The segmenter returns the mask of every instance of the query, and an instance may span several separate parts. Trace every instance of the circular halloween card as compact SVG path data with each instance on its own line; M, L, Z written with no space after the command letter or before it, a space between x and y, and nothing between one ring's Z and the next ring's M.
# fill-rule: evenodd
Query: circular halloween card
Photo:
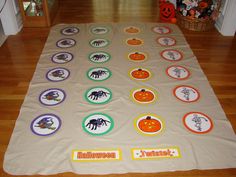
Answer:
M179 80L183 80L189 78L190 74L189 70L186 68L182 66L177 65L173 65L173 66L168 67L166 70L167 75L172 78L175 79Z
M56 63L57 64L62 64L70 62L73 58L73 54L72 54L68 52L61 52L54 54L51 58L52 62Z
M213 123L210 117L203 113L199 112L191 112L186 114L185 114L183 118L183 122L185 127L190 131L197 134L203 134L207 133L211 131L213 127Z
M167 46L165 47L172 46L176 45L176 39L175 39L172 37L160 37L156 39L157 43L161 45L162 46Z
M190 86L184 85L179 85L181 86L177 86L173 91L174 96L178 99L184 102L189 103L197 101L200 97L200 94L198 90Z
M180 50L170 49L165 49L167 50L163 50L160 54L165 60L169 61L173 61L173 62L182 60L183 56L182 52L178 51Z
M144 135L147 135L152 136L160 134L164 129L165 127L165 123L163 119L159 116L155 114L143 114L134 119L134 126L136 130L140 133Z
M55 133L60 129L61 125L61 120L57 115L51 114L44 114L37 117L31 122L31 126L30 127L32 132L37 135L42 136L46 136L51 135Z
M156 26L152 28L152 31L158 34L168 34L172 31L171 30L169 27L165 26Z
M44 91L40 94L39 99L40 103L46 106L53 106L57 105L61 103L65 100L66 96L65 90L64 92L62 89L55 88L51 88L49 89L48 89Z
M101 51L97 51L99 52L94 52L89 55L89 60L95 63L104 63L111 59L111 55L109 53Z
M130 46L139 46L144 44L144 41L142 39L138 38L129 38L126 40L126 44Z
M134 26L129 26L125 28L124 27L124 32L125 32L129 34L137 34L141 31L140 30L138 27Z
M90 41L90 45L95 48L100 48L105 47L109 45L109 41L107 39L99 38L98 39L94 39Z
M74 35L78 33L79 33L80 29L79 31L79 28L71 26L72 27L67 27L62 29L61 32L61 34L68 36Z
M114 122L112 118L109 115L101 113L96 113L89 115L83 119L82 126L83 130L87 133L94 136L99 136L104 135L106 134L112 130L114 126Z
M112 97L112 92L108 88L102 87L98 86L100 87L94 87L87 90L85 94L85 98L89 103L96 104L104 104L110 101Z
M131 90L130 95L132 100L137 103L141 104L145 104L154 103L156 101L158 96L157 97L157 92L149 88L141 87L143 88L139 88Z
M56 43L56 46L60 48L68 48L72 47L76 45L76 41L73 39L69 38L65 38L60 40L59 39Z
M147 58L147 54L143 52L137 51L135 51L128 54L128 59L135 62L142 62L146 60Z
M109 28L108 28L104 26L95 26L97 27L92 27L90 30L92 34L99 35L107 34L109 32Z
M148 69L140 67L136 68L134 68L129 71L129 76L131 79L143 81L150 79L152 75L150 71Z
M106 80L111 77L112 73L111 72L108 68L102 67L94 67L96 68L92 68L88 70L87 75L88 78L94 81L102 81Z
M46 75L47 80L51 81L52 82L58 82L66 80L68 77L69 79L70 73L70 71L68 69L59 67L57 68L55 68L48 71Z

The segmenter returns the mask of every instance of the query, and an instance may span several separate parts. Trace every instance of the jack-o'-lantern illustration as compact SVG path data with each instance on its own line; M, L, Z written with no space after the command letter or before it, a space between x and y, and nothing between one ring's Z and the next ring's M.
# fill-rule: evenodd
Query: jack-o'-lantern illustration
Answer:
M125 29L126 32L129 33L139 33L139 29L135 27L131 27L133 26L130 27Z
M146 79L150 76L149 72L140 68L141 69L137 69L131 72L133 73L131 73L132 77L134 77L136 79Z
M142 90L138 91L134 94L134 98L138 101L141 102L145 102L143 103L148 102L152 102L154 99L154 94L150 91L144 89L140 89Z
M131 53L129 56L130 59L133 60L138 61L145 60L145 58L146 58L144 54L138 52L134 52L135 53Z
M142 40L134 38L130 39L127 40L127 44L132 45L136 45L134 46L141 45L143 43Z
M162 129L162 125L161 122L156 119L151 118L151 116L147 116L146 119L143 119L139 121L138 126L141 131L151 133L157 132L161 130Z
M171 19L175 17L175 8L173 4L169 2L164 2L160 4L160 16L161 20L165 21L168 22L166 21L171 21Z

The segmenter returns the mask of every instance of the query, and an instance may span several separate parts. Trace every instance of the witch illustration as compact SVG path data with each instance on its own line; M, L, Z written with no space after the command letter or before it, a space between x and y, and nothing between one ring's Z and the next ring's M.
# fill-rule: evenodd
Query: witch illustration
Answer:
M61 40L61 45L68 46L74 45L73 44L70 40L66 40L66 39L62 41Z
M65 74L63 70L57 70L53 71L50 75L54 77L65 78L64 75Z
M75 28L68 28L64 31L67 33L72 33L72 34L77 32Z
M57 57L58 60L67 61L68 57L68 55L66 54L60 54L61 55L57 55L56 59Z
M54 123L52 118L50 117L46 117L37 122L38 125L35 125L35 127L38 127L42 129L46 129L55 130L56 128L57 127L52 127L52 126Z
M59 96L58 92L56 91L52 91L48 92L45 96L44 94L45 97L43 98L46 99L50 101L53 100L53 101L57 101L58 102L62 100L58 98Z

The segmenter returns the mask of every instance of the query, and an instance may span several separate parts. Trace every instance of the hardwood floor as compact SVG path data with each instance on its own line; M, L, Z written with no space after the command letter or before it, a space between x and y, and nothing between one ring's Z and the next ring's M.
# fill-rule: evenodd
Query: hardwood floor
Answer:
M0 160L0 176L11 176L3 172L2 166L4 154L10 139L11 134L13 130L15 121L19 113L20 108L28 88L29 83L32 77L38 60L43 48L50 28L24 28L20 33L14 36L9 36L7 40L0 49L0 114ZM183 30L186 38L198 60L204 72L208 78L228 118L236 132L236 42L236 37L222 37L214 28L211 32L195 32ZM60 8L53 24L62 23L77 23L100 22L142 21L143 22L158 22L158 6L155 0L66 0L67 1L60 0ZM110 177L120 176L127 177L131 176L142 177L150 176L167 177L198 177L202 176L211 177L236 177L236 169L226 169L222 170L195 170L183 172L173 172L153 174L134 174L112 175L104 175ZM77 175L70 173L56 175L57 176L69 177L76 176L86 176L84 175Z

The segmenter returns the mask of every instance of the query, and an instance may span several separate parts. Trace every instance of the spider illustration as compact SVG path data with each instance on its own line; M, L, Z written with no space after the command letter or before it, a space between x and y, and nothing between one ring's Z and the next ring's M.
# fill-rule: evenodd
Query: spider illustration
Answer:
M92 44L92 45L97 46L99 46L106 43L105 42L104 40L95 40L97 41L93 41Z
M110 121L102 119L103 118L99 118L95 119L91 119L86 125L86 127L87 127L92 130L96 130L99 126L99 128L102 126L107 126L107 123L112 123Z
M175 68L173 71L174 71L176 76L179 78L181 77L181 72L183 72L181 71L186 72L184 69L180 69L176 67Z
M56 128L57 127L52 127L52 126L54 123L52 118L46 117L37 122L38 125L34 126L37 127L38 127L42 129L46 129L55 130Z
M72 45L72 42L69 40L63 40L62 42L61 40L61 45L66 45L64 46L71 45Z
M95 33L99 33L106 32L106 30L101 28L97 28L93 30Z
M62 54L58 55L55 57L59 60L67 61L68 57L68 55L66 54Z
M65 74L63 70L56 70L54 71L50 74L54 77L65 78L63 75Z
M45 96L44 94L44 99L49 100L57 101L61 101L61 99L58 99L59 95L57 91L52 91L48 92Z
M189 101L191 92L195 94L196 92L195 91L191 89L183 88L184 89L180 92L184 94L184 98L188 101Z
M108 71L102 70L96 70L98 71L93 71L90 75L90 77L97 78L98 78L103 75L106 75Z
M109 95L110 93L102 91L103 90L98 90L100 91L93 91L88 97L92 99L93 100L98 100L98 99L103 97L107 97L108 93Z
M195 121L195 127L196 127L198 131L202 131L202 126L201 128L202 121L203 119L206 123L207 122L209 121L204 117L200 117L196 114L194 114L192 120L194 123Z
M106 59L107 56L103 54L96 54L91 57L91 58L96 61L100 60L101 59Z

